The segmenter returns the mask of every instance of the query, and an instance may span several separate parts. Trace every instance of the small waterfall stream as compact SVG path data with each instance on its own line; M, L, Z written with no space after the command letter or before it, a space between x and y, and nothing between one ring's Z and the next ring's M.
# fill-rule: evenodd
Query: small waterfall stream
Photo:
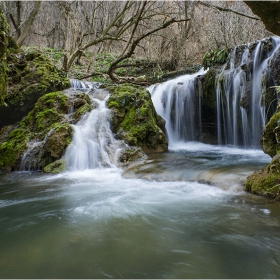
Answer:
M101 83L96 83L74 80L70 80L72 89L85 90L89 95L92 101L98 106L89 113L85 114L82 118L76 125L72 125L74 132L73 138L65 153L66 165L67 170L72 171L81 171L89 169L112 167L116 167L117 163L117 159L119 152L124 145L122 141L115 139L110 127L110 111L106 106L106 102L109 97L109 94L102 100L95 98L95 94Z
M98 99L92 99L98 104L97 108L92 110L89 114L84 116L76 125L73 125L74 130L74 134L72 142L68 147L65 154L67 169L70 171L80 171L88 169L107 167L115 167L115 155L122 144L119 141L115 139L111 130L109 121L110 115L110 111L106 106L107 97L105 100L101 101Z

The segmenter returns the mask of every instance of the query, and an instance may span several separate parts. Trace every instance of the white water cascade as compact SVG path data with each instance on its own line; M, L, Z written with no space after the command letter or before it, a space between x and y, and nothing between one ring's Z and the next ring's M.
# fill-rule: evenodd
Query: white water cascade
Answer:
M265 93L268 87L274 85L270 75L270 63L275 53L279 50L280 40L278 37L271 37L272 46L270 51L266 51L268 40L259 41L259 42L241 46L233 49L230 56L229 69L226 64L216 80L217 124L217 136L218 144L222 144L238 146L242 146L248 148L258 148L261 134L267 121L266 110L270 104L266 104Z
M97 108L93 110L82 118L76 125L73 125L74 133L72 141L66 151L65 157L67 170L72 171L83 171L81 170L109 167L115 167L116 158L118 151L122 144L121 142L115 139L111 130L109 121L110 117L110 111L106 106L107 97L105 100L93 99L94 102L98 104Z
M213 98L213 111L210 116L208 111L204 111L205 106L208 101L202 99L204 95L214 94L202 91L201 79L198 77L206 72L202 70L192 75L185 75L163 83L152 86L148 88L151 94L154 105L157 112L166 122L166 128L168 135L169 145L184 141L200 141L207 138L207 134L211 136L211 143L215 142L214 137L216 138L216 144L223 145L230 145L248 148L260 148L259 140L265 125L273 111L278 98L274 91L275 96L269 95L270 100L266 100L266 93L268 88L275 85L271 72L271 62L276 55L279 56L280 44L280 40L277 36L257 42L251 43L247 45L238 46L231 51L229 61L221 67L215 79L216 91L216 97ZM207 123L207 118L211 118L210 125L213 127L211 131L204 126L202 119ZM206 138L201 137L205 132Z
M194 83L196 78L201 75L207 72L201 69L199 72L191 75L184 75L169 81L149 87L148 89L152 96L153 103L157 112L166 122L166 128L169 144L170 145L179 141L197 141L199 136L199 129L197 130L200 124L199 120L200 116L195 114L195 85Z
M83 81L72 79L70 79L70 83L71 89L77 90L88 91L92 90L93 89L98 88L101 84L102 83L94 82Z

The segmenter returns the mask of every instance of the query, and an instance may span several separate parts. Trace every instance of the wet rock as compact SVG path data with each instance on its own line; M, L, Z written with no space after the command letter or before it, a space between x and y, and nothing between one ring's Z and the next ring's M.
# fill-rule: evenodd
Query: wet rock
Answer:
M264 152L272 157L274 157L280 150L280 131L279 127L280 121L280 107L278 106L279 107L275 113L265 127L261 137L260 142L261 147Z
M43 168L44 172L48 173L52 173L55 174L60 173L64 171L65 171L66 167L66 164L64 159L59 159L61 160L58 160L50 164Z
M127 84L115 86L109 86L105 89L112 93L107 102L107 106L112 110L112 131L116 134L116 138L123 140L130 146L137 146L142 148L146 152L161 152L166 151L168 146L164 130L164 120L156 113L149 93L145 88L138 86L134 86Z
M12 51L7 54L7 62L8 68L7 72L8 80L8 90L4 100L8 107L2 107L0 111L0 127L7 125L9 125L21 120L33 107L39 98L45 94L51 92L53 92L67 88L70 84L69 81L63 72L59 70L51 64L50 60L42 55L39 51L31 50L24 51L19 48L16 52Z
M82 115L90 111L95 106L91 104L90 98L85 93L77 91L70 91L62 92L60 91L46 94L39 98L33 109L21 121L18 126L10 126L2 128L0 132L0 170L10 171L17 170L41 170L51 163L61 158L71 141L73 132L70 123L76 123Z
M266 196L266 197L271 198L275 200L280 200L280 154L276 154L273 158L270 164L266 166L260 171L256 172L249 176L245 182L246 190L254 194Z

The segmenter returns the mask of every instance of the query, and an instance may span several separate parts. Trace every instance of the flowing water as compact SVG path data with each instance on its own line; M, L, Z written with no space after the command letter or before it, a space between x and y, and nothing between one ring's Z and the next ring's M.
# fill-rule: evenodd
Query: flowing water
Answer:
M104 101L95 100L97 107L91 113L87 114L75 125L73 141L66 152L67 171L58 175L49 175L38 172L17 172L0 175L0 278L186 278L280 278L280 204L245 192L243 182L249 174L267 164L271 159L260 150L239 148L235 146L217 146L194 142L198 138L194 132L200 118L193 113L194 80L200 73L175 80L175 88L172 83L157 86L153 90L153 101L158 113L165 117L169 141L169 151L161 154L152 154L143 162L124 171L116 167L115 158L118 151L123 144L115 140L109 126L109 113ZM71 81L74 88L81 87L89 93L96 85ZM174 106L168 113L162 102ZM197 111L201 113L201 105L199 101ZM177 114L170 119L172 109ZM166 93L158 92L159 88L164 88ZM175 98L169 92L175 92Z
M116 168L92 169L81 171L69 171L59 175L22 172L0 175L0 278L6 278L252 278L280 278L280 272L280 204L244 192L241 183L249 173L269 162L269 158L258 150L244 150L235 148L206 145L199 143L176 143L169 152L162 154L151 154L146 163L130 169L122 175L122 171Z

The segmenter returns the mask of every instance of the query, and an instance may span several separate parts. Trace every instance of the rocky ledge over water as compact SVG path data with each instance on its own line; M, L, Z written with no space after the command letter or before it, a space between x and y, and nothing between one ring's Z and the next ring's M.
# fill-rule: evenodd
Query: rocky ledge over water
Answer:
M265 153L272 157L272 160L270 164L264 167L259 171L255 172L247 178L245 182L246 190L252 193L260 195L266 196L275 200L280 200L280 103L279 101L277 109L275 113L265 127L261 137L260 143L262 148Z

